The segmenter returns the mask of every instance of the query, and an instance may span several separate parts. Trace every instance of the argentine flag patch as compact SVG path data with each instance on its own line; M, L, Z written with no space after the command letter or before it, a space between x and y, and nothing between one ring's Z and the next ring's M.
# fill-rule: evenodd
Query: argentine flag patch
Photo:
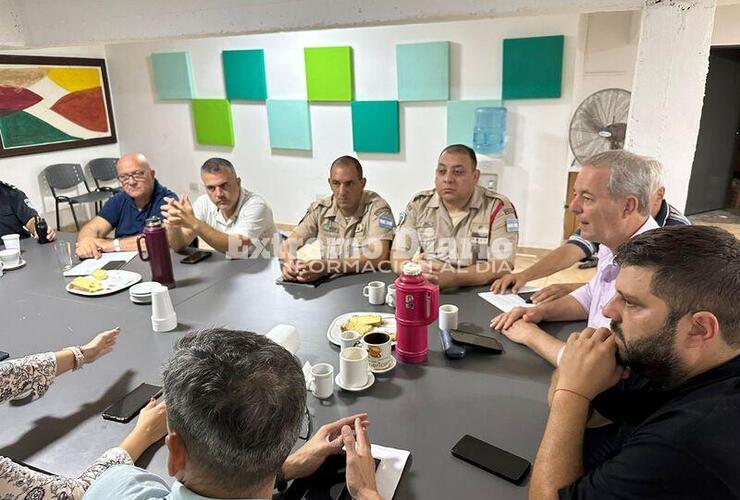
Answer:
M381 215L379 218L379 226L383 228L390 229L394 228L394 222L392 217L388 215Z

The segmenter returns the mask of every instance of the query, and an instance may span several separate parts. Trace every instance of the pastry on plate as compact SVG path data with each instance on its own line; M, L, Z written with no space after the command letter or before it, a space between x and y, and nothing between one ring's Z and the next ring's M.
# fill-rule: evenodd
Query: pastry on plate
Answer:
M364 315L355 315L341 325L340 324L341 331L356 331L362 335L363 335L369 332L373 329L383 324L383 318L378 314L366 314Z
M74 278L69 287L72 289L93 293L102 290L103 288L101 281L91 276L82 276Z

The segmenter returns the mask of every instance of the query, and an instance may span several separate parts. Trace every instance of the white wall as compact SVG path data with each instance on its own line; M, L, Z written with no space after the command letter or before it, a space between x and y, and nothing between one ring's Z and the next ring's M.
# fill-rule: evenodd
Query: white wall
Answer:
M223 49L264 48L270 98L305 98L303 46L346 44L353 46L356 100L396 98L395 45L401 42L451 40L451 97L455 99L496 98L500 95L502 38L565 34L563 93L562 99L509 101L510 141L506 171L498 189L512 198L522 219L522 245L544 247L557 245L561 237L567 161L567 128L572 109L573 64L580 16L568 15L510 18L429 24L330 30L113 45L107 46L107 57L122 151L142 151L149 157L161 180L171 188L184 193L191 182L199 182L198 166L210 156L228 157L238 167L247 187L263 195L271 203L278 222L297 223L312 200L328 191L326 180L329 163L341 154L352 154L350 107L346 104L312 104L313 151L308 153L270 152L265 106L261 103L233 103L236 145L233 149L195 145L190 108L188 102L158 101L154 93L149 57L152 52L190 50L198 96L205 97L224 97L224 88L220 57ZM446 143L446 105L441 103L401 104L401 154L360 154L370 189L380 191L398 215L414 192L431 187L437 156Z
M60 46L145 40L235 35L319 29L488 18L494 17L573 13L637 9L642 7L644 0L378 0L286 0L276 1L254 0L159 0L154 2L150 0L1 0L12 8L21 22L22 42L27 46Z
M121 154L117 143L111 144L12 157L0 159L0 179L18 187L26 193L38 211L52 221L54 216L54 200L41 174L42 170L49 165L59 163L80 163L84 166L90 159L101 157L117 157ZM14 54L101 58L105 57L105 46L98 46L30 50L7 52ZM62 213L62 225L71 224L73 220L67 208ZM75 209L79 215L86 217L90 215L84 211ZM113 98L114 121L117 110L115 100ZM85 192L83 187L80 193Z
M740 45L740 5L722 5L717 7L715 15L714 26L714 30L712 36L712 46L731 45Z

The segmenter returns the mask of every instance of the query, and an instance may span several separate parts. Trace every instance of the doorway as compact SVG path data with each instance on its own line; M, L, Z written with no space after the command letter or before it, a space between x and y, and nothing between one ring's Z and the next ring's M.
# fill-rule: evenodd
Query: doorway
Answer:
M711 48L704 100L696 149L689 186L685 213L689 216L715 210L740 209L740 47Z

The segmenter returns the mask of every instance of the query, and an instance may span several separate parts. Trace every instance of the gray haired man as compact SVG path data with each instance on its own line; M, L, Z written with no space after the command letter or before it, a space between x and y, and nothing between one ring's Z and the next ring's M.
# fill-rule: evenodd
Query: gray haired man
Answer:
M164 391L167 403L167 423L168 473L177 479L171 489L163 479L133 466L115 466L100 476L86 494L86 500L116 499L121 500L168 499L179 500L247 498L254 499L271 499L276 477L293 479L312 475L329 455L340 453L344 445L347 453L347 486L354 499L379 500L375 485L375 466L366 429L368 417L364 414L347 417L321 427L303 447L289 455L298 438L305 411L305 383L300 364L287 350L267 338L250 332L221 329L211 329L188 334L176 344L174 353L164 369Z
M187 196L182 196L180 201L165 197L166 204L161 207L162 213L165 217L169 243L176 252L191 244L196 237L200 237L210 246L220 252L235 257L243 254L245 250L256 249L255 254L271 247L271 239L277 232L271 208L260 196L243 188L234 167L228 160L221 158L211 158L201 166L201 177L207 193L199 198L192 205Z
M517 307L492 319L491 327L501 331L512 341L526 345L555 365L564 344L544 332L537 324L541 321L573 321L586 320L591 328L608 327L610 322L602 313L603 308L611 299L615 292L614 282L617 272L613 252L618 246L639 234L659 227L650 214L650 204L655 182L654 168L650 159L622 150L615 150L596 155L587 160L579 173L574 185L575 195L569 207L580 224L582 237L600 243L597 273L591 281L569 294L554 301L541 304L531 308Z

